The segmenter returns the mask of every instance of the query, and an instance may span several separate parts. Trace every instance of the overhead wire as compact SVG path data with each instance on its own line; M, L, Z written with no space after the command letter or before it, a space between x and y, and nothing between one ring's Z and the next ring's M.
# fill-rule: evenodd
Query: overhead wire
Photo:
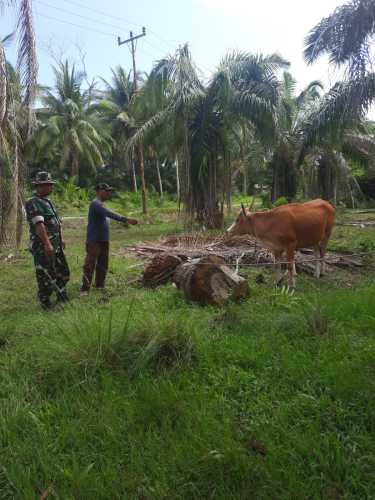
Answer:
M37 16L39 16L65 24L73 26L93 32L101 34L106 36L110 36L112 39L115 35L112 33L104 32L96 29L81 25L57 18L45 14L40 12L37 12Z
M61 12L67 13L67 14L87 20L104 26L108 26L117 29L121 31L124 29L116 25L109 23L104 22L106 21L99 21L93 18L91 18L63 8L55 6L49 3L42 0L34 0L35 2ZM113 34L113 36L118 36L114 34Z
M117 29L120 31L123 29L117 25L100 21L90 17L84 16L70 10L55 6L43 0L35 0L37 4L43 5L58 11L81 18L100 25L107 26ZM59 22L68 24L82 28L99 33L108 36L118 37L115 33L104 32L88 26L79 25L63 19L58 19L38 11L38 15L55 20ZM165 50L153 44L147 40L145 40L146 43L155 50L156 50L165 55ZM158 57L142 49L141 51L154 59L158 59Z
M122 17L116 16L111 15L106 12L94 8L76 1L77 0L62 0L65 2L78 7L82 9L85 9L94 13L106 16L108 18L114 19L117 21L122 21L127 24L139 27L143 27L143 25ZM148 27L148 32L152 34L162 42L170 47L174 46L174 42L179 44L181 41L173 40L169 41L153 30Z
M117 25L85 16L67 9L55 6L43 0L34 0L38 3L53 9L97 24L114 28L122 32L123 28ZM39 10L38 15L62 23L73 26L100 34L117 38L118 35L114 33L105 32L92 27L82 25L61 19L42 13ZM74 0L62 0L70 4L104 16L118 20L122 20L127 23L137 26L141 26L140 24L132 22L123 18L113 16L105 12L88 6ZM154 31L148 28L148 33L151 33L167 46L175 51L176 49L172 44L161 37ZM150 47L164 55L166 55L165 49L162 48L145 39L144 42L150 46ZM151 54L142 48L140 51L156 60L160 59L155 54ZM213 71L206 66L201 65L205 72L211 73Z

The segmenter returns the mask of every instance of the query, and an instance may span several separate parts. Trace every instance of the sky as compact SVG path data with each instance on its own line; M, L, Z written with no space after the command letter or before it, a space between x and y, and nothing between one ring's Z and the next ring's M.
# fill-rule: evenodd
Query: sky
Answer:
M130 30L139 35L145 25L147 36L138 40L136 57L138 70L149 72L154 62L166 55L175 51L179 44L188 43L194 60L205 78L209 78L224 55L231 50L268 54L277 52L291 63L291 71L301 89L314 79L322 80L327 90L339 77L339 72L327 63L324 57L311 67L304 63L302 52L304 37L314 25L344 2L344 0L246 0L39 0L33 0L39 67L39 83L52 86L53 80L52 64L59 60L67 58L78 65L84 64L88 80L101 77L110 79L110 69L118 65L131 69L131 56L127 45L118 46L117 37L128 38ZM0 36L4 37L15 29L16 15L8 8L0 17ZM7 47L8 58L14 63L16 42Z

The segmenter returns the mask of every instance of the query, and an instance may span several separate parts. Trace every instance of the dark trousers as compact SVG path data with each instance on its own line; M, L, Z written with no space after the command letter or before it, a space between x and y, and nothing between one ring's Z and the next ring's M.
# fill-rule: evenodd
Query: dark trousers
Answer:
M63 251L60 247L53 257L47 257L42 250L33 252L38 288L38 296L41 303L43 304L48 302L53 292L56 292L58 298L66 293L65 288L70 276L70 271Z
M90 288L94 272L95 270L95 282L96 288L104 288L106 276L108 268L109 248L109 241L98 241L94 242L88 241L86 244L86 251L87 253L84 265L84 271L81 291L88 291Z

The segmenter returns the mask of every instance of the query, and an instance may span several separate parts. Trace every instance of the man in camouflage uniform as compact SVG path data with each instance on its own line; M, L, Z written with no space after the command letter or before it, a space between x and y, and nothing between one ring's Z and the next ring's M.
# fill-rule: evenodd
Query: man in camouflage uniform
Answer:
M68 298L67 293L65 288L70 276L69 268L64 253L65 244L62 237L61 221L52 202L48 199L48 195L53 191L53 181L50 174L46 172L38 172L33 183L35 187L35 192L32 198L27 201L26 206L27 219L30 227L30 250L34 258L38 288L38 295L42 308L49 309L53 307L50 300L52 293L56 292L57 302L67 302Z

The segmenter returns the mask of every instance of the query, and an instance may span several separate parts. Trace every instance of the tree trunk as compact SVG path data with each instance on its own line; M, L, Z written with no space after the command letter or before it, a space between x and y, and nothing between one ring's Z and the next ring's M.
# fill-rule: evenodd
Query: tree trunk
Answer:
M18 172L18 198L17 207L16 230L16 248L19 249L21 245L23 233L23 226L24 216L23 212L25 192L25 181L24 162L18 159L19 163Z
M191 159L190 154L191 156L189 141L188 125L185 121L184 132L184 144L185 166L185 196L186 194L185 205L186 211L189 217L192 218L194 212L193 201L193 194L191 184Z
M140 166L141 188L142 196L142 210L143 214L147 214L147 210L146 191L145 176L144 161L143 148L142 144L139 144L138 149L139 160Z
M132 150L131 159L132 176L133 182L133 189L136 194L138 191L137 183L135 166L134 155L134 150Z
M71 156L71 177L75 177L78 183L79 168L78 163L78 159L74 153Z
M7 77L6 58L4 49L2 44L0 41L0 130L4 119L6 114L7 98Z
M216 256L208 256L180 265L176 271L174 280L176 284L183 292L187 300L197 302L202 305L210 305L223 306L230 300L240 300L246 298L249 294L249 287L247 281L243 278L239 276L228 267L223 258Z
M243 195L247 195L248 186L248 182L247 169L245 164L243 164L243 182L242 193Z
M5 236L7 244L12 247L16 247L17 241L17 224L19 205L19 165L18 148L17 139L16 141L14 155L13 169L11 182L10 185L10 200L9 215L8 224L6 224L6 234Z
M180 180L179 169L179 165L178 154L176 154L175 159L176 177L177 195L177 200L179 209L180 207L181 196L180 191Z
M157 254L145 268L142 279L142 282L145 287L154 288L166 283L171 280L177 267L184 261L178 256L167 254Z
M159 185L159 189L160 197L163 198L163 187L161 175L160 170L160 163L159 159L156 159L156 166L158 181Z

